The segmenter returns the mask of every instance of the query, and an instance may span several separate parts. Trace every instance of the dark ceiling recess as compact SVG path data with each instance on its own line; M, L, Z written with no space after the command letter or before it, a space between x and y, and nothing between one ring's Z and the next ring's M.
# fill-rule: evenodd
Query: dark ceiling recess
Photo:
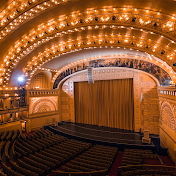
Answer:
M132 22L135 22L136 21L136 17L132 17Z

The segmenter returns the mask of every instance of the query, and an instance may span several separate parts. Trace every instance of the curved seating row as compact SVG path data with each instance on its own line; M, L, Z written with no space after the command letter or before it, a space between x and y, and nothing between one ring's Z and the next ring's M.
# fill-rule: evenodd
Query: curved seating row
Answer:
M0 161L2 161L2 153L5 143L3 140L0 142Z
M26 173L24 174L29 174L33 174L33 172L38 175L44 175L48 174L51 170L56 168L59 167L75 157L86 150L91 147L91 144L74 140L69 139L59 135L55 135L55 134L47 130L40 130L33 134L25 136L24 134L20 135L18 139L14 142L12 146L12 150L15 155L17 159L16 162L11 162L11 169L15 171L18 168L17 172L23 175L25 171ZM19 169L22 168L22 170ZM27 172L30 171L32 172Z
M92 172L97 171L102 171L107 174L108 171L118 151L118 149L113 147L108 147L97 145L95 145L77 157L72 160L61 168L63 172L72 172L72 174L76 174L74 172L78 173L79 172L86 172L90 174ZM101 172L99 172L100 175Z
M9 161L10 157L9 154L10 146L11 142L8 140L5 145L5 155L8 161Z
M44 174L44 170L41 169L34 166L32 166L28 164L21 160L18 160L19 167L20 165L22 168L26 168L26 169L36 173L40 175L43 175Z
M16 176L23 176L23 175L15 171L10 167L3 163L1 163L3 168L3 170L7 175Z

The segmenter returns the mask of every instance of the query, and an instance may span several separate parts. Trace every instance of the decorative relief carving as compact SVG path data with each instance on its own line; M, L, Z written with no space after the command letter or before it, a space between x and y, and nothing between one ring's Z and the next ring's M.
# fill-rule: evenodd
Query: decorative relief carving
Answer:
M161 120L160 118L161 124L163 123L167 125L171 129L176 132L176 127L174 114L175 112L171 105L168 102L164 101L161 106L161 111L160 109L161 115Z
M58 109L58 96L53 96L51 97L30 97L29 100L29 114L41 113L44 112L57 111Z

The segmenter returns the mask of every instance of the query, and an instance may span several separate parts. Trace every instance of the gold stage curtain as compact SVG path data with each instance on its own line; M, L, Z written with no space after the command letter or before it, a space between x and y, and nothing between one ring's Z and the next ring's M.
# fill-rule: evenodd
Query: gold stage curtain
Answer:
M97 81L93 84L88 84L88 82L78 82L74 83L74 90L75 112L75 122L80 123L90 124L102 126L105 126L124 129L133 130L134 113L134 109L133 86L133 79L119 79L117 80L109 80Z

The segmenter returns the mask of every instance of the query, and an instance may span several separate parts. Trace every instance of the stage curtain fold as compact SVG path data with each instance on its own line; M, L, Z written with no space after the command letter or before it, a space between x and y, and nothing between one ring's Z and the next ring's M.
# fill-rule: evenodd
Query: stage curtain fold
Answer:
M88 82L74 82L74 92L75 114L75 122L80 123L90 124L102 126L132 130L135 128L133 127L134 121L134 109L133 86L133 79L120 79L116 80L107 80L97 81L93 84L88 84Z

